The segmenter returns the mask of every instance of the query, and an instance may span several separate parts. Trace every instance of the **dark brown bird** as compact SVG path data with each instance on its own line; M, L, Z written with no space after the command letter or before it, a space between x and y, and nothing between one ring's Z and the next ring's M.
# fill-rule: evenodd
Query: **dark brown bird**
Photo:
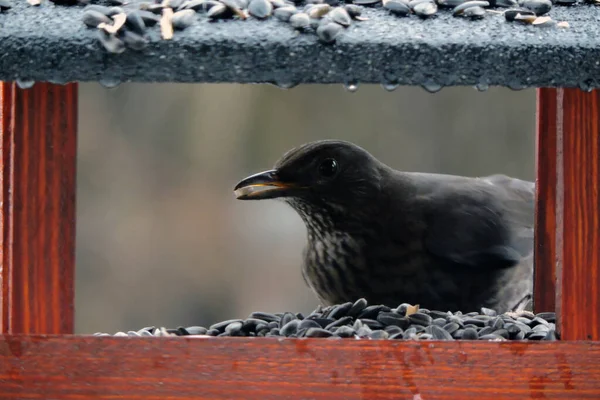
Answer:
M499 175L476 178L437 174L396 171L378 160L362 148L345 141L324 140L306 144L288 152L278 161L273 169L250 176L235 185L237 199L248 200L282 198L298 212L307 227L308 243L304 255L303 278L325 305L353 301L363 296L372 304L395 306L402 303L418 304L429 309L469 312L485 307L504 312L520 308L532 293L533 267L532 262L534 206L534 183Z

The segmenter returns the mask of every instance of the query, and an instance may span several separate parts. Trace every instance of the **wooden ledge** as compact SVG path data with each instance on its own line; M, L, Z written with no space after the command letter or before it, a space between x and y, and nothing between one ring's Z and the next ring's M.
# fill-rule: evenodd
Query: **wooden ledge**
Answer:
M517 399L532 398L581 400L600 398L600 342L435 342L308 339L190 338L165 338L16 335L0 336L0 399L46 398L75 399L89 398L150 399L184 398L295 399L449 399Z

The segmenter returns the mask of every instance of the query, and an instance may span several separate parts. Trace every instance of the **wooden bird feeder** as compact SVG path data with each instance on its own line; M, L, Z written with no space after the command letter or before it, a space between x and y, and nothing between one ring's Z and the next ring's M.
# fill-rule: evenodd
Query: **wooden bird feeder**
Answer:
M274 20L203 24L175 34L170 42L154 37L144 51L108 54L99 46L93 31L81 24L82 7L67 7L44 3L38 8L23 2L0 15L0 130L1 141L0 176L0 289L0 399L105 399L230 398L253 399L528 399L600 399L600 89L600 7L582 5L559 13L572 27L547 29L510 23L492 16L468 29L472 21L446 16L430 20L391 18L381 10L373 10L368 21L344 33L333 46L319 43L313 35L297 38L289 28ZM560 342L390 341L256 338L106 337L74 335L75 202L78 84L65 82L109 80L159 82L273 82L288 86L299 83L379 83L383 81L409 85L494 85L537 88L536 207L535 244L535 311L556 311ZM32 89L20 89L12 80L36 80Z

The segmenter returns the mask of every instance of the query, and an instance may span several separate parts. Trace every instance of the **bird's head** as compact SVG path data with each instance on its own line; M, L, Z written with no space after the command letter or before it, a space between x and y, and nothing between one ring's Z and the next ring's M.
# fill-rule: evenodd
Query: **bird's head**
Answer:
M238 183L233 191L239 200L253 200L282 198L299 211L306 211L298 208L311 208L337 210L337 212L352 211L361 212L357 207L367 206L370 201L379 195L382 174L386 167L365 150L349 142L333 140L323 140L306 144L287 152L275 165L273 169L249 176Z

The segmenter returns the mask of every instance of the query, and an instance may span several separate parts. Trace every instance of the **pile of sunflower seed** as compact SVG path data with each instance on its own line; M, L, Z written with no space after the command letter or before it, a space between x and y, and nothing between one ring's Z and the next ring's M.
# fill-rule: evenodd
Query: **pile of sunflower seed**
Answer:
M480 340L495 341L518 340L559 340L555 327L556 317L554 312L546 312L535 314L528 311L498 315L494 310L483 308L478 312L456 313L430 310L407 304L402 304L393 309L384 305L369 305L364 298L353 302L325 307L319 307L306 316L299 313L284 312L280 313L253 312L245 319L235 319L218 322L208 327L194 326L171 329L147 327L138 331L118 332L113 336L139 336L254 337L331 338L429 340ZM95 336L112 336L106 333L96 333Z
M548 14L554 5L566 6L581 3L600 5L600 0L156 0L152 2L144 2L120 0L105 0L110 5L90 4L93 0L53 0L56 4L66 5L89 4L84 10L82 18L84 24L97 30L99 43L110 53L122 53L126 49L143 50L148 42L146 30L158 24L163 40L171 40L177 30L184 30L202 18L212 20L235 19L239 20L254 19L262 20L274 17L300 33L315 33L322 43L333 44L339 36L356 21L363 21L367 19L361 16L364 7L382 8L391 14L400 17L415 15L424 19L434 17L440 9L450 9L455 17L478 19L497 14L504 16L507 21L542 27L570 27L567 21L556 22ZM39 5L40 0L28 0L33 5ZM0 5L8 1L0 0Z

